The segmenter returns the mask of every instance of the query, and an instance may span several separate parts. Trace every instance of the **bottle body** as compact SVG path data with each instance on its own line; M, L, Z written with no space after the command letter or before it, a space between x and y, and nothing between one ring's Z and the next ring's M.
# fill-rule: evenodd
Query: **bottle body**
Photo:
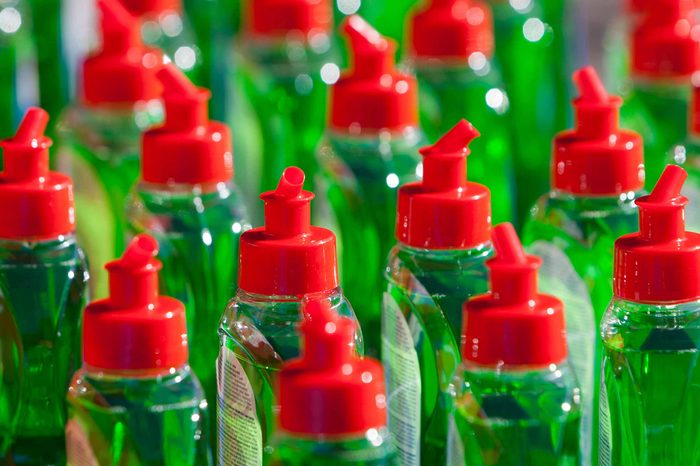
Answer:
M321 224L336 232L338 244L340 273L344 291L357 310L359 320L364 330L365 345L369 353L378 354L380 341L381 300L384 285L383 268L388 254L395 243L395 228L397 189L400 185L417 180L422 174L422 164L418 150L424 143L422 131L410 127L403 134L395 135L382 133L372 136L355 138L331 132L319 148L318 157L322 171L321 184L315 214Z
M290 434L284 433L279 434L275 440L273 453L270 462L270 466L394 466L400 465L397 453L393 446L387 428L373 429L350 438L334 439L321 436L317 438L296 437Z
M76 212L77 235L90 260L91 292L93 299L107 296L107 275L102 265L118 256L125 248L127 224L125 210L128 194L138 179L141 132L162 121L163 111L159 101L137 103L134 107L110 108L100 108L74 107L67 110L59 123L59 148L57 152L57 165L59 170L73 177Z
M237 282L239 238L242 232L250 228L238 191L231 183L220 183L213 187L182 185L150 185L141 181L136 188L129 202L128 211L129 229L132 234L147 233L159 242L159 258L163 265L160 275L160 288L162 293L177 299L185 304L188 326L188 338L190 346L189 362L202 384L209 402L213 405L216 399L216 386L215 361L219 351L217 332L222 312Z
M52 240L38 242L0 241L0 364L3 368L0 379L0 457L14 464L57 464L65 461L64 427L66 420L65 391L68 387L72 375L79 366L81 353L80 334L83 308L86 302L88 274L84 256L73 235Z
M695 206L695 208L689 208L685 210L687 230L695 232L700 232L700 209L696 206L700 206L700 142L697 137L691 134L686 143L675 145L668 154L667 163L672 163L682 166L688 174L688 178L685 183L682 190L682 194L688 198L690 206Z
M600 400L601 420L600 465L626 465L634 464L664 465L691 464L695 462L697 424L694 420L694 407L700 396L698 389L700 374L696 362L698 352L697 335L699 331L700 301L680 304L657 305L641 304L614 298L605 316L601 330L605 352Z
M267 296L253 295L239 290L224 312L219 330L220 352L216 364L219 437L218 464L234 464L261 465L275 431L275 415L278 405L274 391L277 376L283 362L300 356L301 337L297 325L304 319L301 315L301 297ZM306 296L330 301L333 308L341 315L355 319L352 308L339 289ZM362 339L358 331L357 346L362 354Z
M479 156L469 158L469 180L486 185L491 190L493 223L513 220L515 212L515 179L509 115L509 100L503 86L497 64L484 58L476 71L469 66L430 61L416 62L415 67L419 85L421 124L429 140L434 141L451 129L456 122L465 117L486 136L475 139L470 145L471 151Z
M460 340L462 320L462 305L468 298L488 291L488 285L485 261L494 254L490 244L467 250L430 250L418 249L399 244L390 253L386 277L388 284L383 301L382 330L382 358L386 373L389 414L389 428L404 466L424 464L445 464L450 396L448 388L460 363Z
M103 373L85 367L76 373L68 392L69 420L66 426L68 465L89 464L111 465L126 464L173 465L213 465L209 444L207 403L198 380L189 367L185 366L159 376L132 372L116 373Z
M448 464L479 465L505 465L572 466L580 464L579 440L580 408L581 398L574 374L566 362L542 368L481 367L465 361L454 380L454 417L451 421Z

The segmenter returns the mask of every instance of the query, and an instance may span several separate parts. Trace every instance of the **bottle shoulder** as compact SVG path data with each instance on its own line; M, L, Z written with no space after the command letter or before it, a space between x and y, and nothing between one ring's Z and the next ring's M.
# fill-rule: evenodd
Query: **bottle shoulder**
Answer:
M615 342L622 343L625 339L629 339L627 346L633 346L635 341L646 336L655 331L683 331L688 330L700 333L700 300L685 303L653 304L637 303L614 297L608 307L602 323L602 333L603 339L606 344Z
M386 273L389 280L396 283L400 282L402 277L408 272L417 276L431 275L436 277L443 276L451 276L467 274L471 275L479 270L486 272L486 261L495 254L491 243L486 243L474 248L455 250L432 250L416 248L400 243L392 248L388 256Z

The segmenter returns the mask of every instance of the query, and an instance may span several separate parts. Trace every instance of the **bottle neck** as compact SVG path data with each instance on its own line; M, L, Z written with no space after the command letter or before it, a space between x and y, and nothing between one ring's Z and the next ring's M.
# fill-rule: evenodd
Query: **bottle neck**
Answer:
M23 241L17 240L0 239L0 263L7 265L13 263L25 265L34 264L40 262L51 262L69 260L75 258L79 252L75 234L70 234L48 239Z
M101 384L117 384L126 382L138 384L163 383L167 383L174 380L191 376L191 370L188 364L180 367L168 368L164 369L162 368L151 370L106 370L99 368L84 365L82 369L86 377Z

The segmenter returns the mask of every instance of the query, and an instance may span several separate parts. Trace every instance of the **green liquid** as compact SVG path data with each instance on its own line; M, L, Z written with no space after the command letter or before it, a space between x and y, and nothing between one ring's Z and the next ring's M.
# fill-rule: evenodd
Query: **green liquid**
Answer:
M386 429L372 429L363 435L352 438L335 440L326 438L309 438L293 437L288 434L280 435L275 444L270 466L397 466L401 464L395 450L390 442L388 433Z
M671 150L668 155L667 163L680 165L687 171L688 177L683 186L682 194L688 198L688 206L685 210L686 220L686 230L700 233L700 143L695 135L691 134L689 140L684 144L675 145Z
M85 304L88 275L84 256L72 236L44 242L26 242L0 241L0 459L16 465L59 464L65 461L64 427L66 420L65 394L72 375L79 367L81 350L80 337L82 310Z
M465 363L455 381L456 389L454 423L451 428L450 457L455 461L463 460L463 464L473 466L489 465L508 466L576 466L580 464L579 435L581 418L580 405L580 396L573 373L567 365L552 365L548 369L515 371L481 368Z
M471 154L468 159L468 177L470 181L480 183L491 189L493 224L515 220L515 181L508 97L504 89L495 63L485 60L481 68L474 70L465 65L461 66L429 62L417 64L416 69L419 85L421 125L430 141L436 141L464 117L471 122L482 135L470 144Z
M207 403L195 374L186 366L168 375L157 377L139 377L135 374L109 374L93 373L85 369L77 373L68 392L69 420L66 428L68 459L68 465L97 464L106 466L129 465L199 466L213 464L209 443Z
M404 466L445 464L449 409L451 405L448 388L461 361L459 343L462 324L462 305L468 298L488 291L487 273L485 262L493 253L489 245L474 249L460 250L430 251L399 245L390 254L387 276L388 290L384 303L384 314L382 322L382 357L387 376L389 416L389 426Z
M341 280L344 291L353 304L363 329L368 354L378 354L380 343L381 300L384 289L383 269L389 252L395 243L395 227L397 196L397 188L405 183L415 181L421 160L417 150L425 144L421 132L411 127L404 135L383 134L375 136L352 138L345 135L329 133L327 142L321 145L318 154L323 176L314 214L319 224L329 227L337 235Z
M601 430L600 465L632 466L644 465L663 466L699 464L700 450L696 447L699 436L696 414L700 405L700 371L697 366L700 353L700 301L674 305L644 305L615 298L611 303L602 325L602 334L605 350L603 365L604 383L601 389Z

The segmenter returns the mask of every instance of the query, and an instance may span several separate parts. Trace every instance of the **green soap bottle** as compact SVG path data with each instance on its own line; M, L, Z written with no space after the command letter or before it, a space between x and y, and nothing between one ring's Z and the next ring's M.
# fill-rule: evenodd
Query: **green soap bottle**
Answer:
M540 274L541 290L560 298L565 303L568 343L573 350L570 360L581 387L583 396L582 444L581 451L586 464L596 457L598 433L598 388L600 384L600 362L602 358L602 344L597 332L612 292L613 249L615 240L620 236L635 230L638 220L635 202L643 192L644 178L643 141L637 133L619 128L619 109L622 102L619 97L608 95L593 67L586 67L576 72L573 77L581 95L574 101L576 124L574 129L562 132L554 138L552 168L552 190L537 202L523 228L523 240L530 252L542 258L543 264Z
M521 218L525 218L529 209L539 196L548 191L549 182L548 175L549 159L548 154L552 138L557 131L566 128L568 94L561 95L561 78L566 82L566 77L560 77L558 61L561 44L557 43L558 34L554 30L555 26L547 22L542 2L537 0L526 2L511 2L503 0L490 0L494 15L496 39L495 58L501 66L505 86L507 90L513 126L513 153L517 192L516 213Z
M350 301L355 303L369 353L378 355L380 340L381 301L383 284L383 269L387 255L395 243L394 234L397 189L399 185L416 180L421 174L422 167L418 150L425 141L418 124L417 107L417 88L415 78L397 71L394 66L394 46L357 15L346 19L344 28L351 44L353 66L331 89L329 126L318 152L322 173L320 188L323 195L315 213L321 222L337 232L339 241L341 281Z
M497 257L489 262L491 293L469 299L464 307L464 331L462 337L462 356L464 361L455 377L452 389L454 393L454 413L450 423L450 435L447 464L489 465L508 466L519 464L557 466L571 466L583 464L580 451L581 395L574 372L568 363L565 330L564 305L558 298L537 292L537 270L540 264L539 258L525 254L511 224L494 226L493 237Z
M115 0L100 0L102 46L86 59L82 67L82 93L79 103L67 109L58 124L59 149L57 155L57 166L74 178L78 229L77 235L91 260L91 293L96 299L107 295L107 274L100 266L121 254L125 246L127 225L125 210L127 196L139 175L139 159L141 132L162 121L163 111L160 99L161 87L155 75L162 59L160 52L143 47L139 34L137 21Z
M453 12L459 0L431 0L430 4L416 13L411 19L410 34L410 65L415 69L419 86L421 125L430 140L435 140L450 129L455 122L466 116L477 127L488 133L489 137L476 140L471 147L482 156L469 163L469 176L471 180L488 186L491 191L494 222L509 221L515 219L515 178L513 166L512 133L509 109L509 99L502 82L499 66L493 59L494 43L493 20L489 4L475 2L469 10L476 20L468 20L467 16L456 16Z
M326 301L307 300L303 308L304 320L300 327L303 338L303 349L300 358L286 362L279 373L278 396L280 406L278 419L279 429L272 446L271 466L397 466L401 463L388 433L387 424L385 388L382 364L370 358L360 358L354 348L356 325L351 319L339 316Z
M83 334L83 366L74 376L67 394L69 417L65 428L68 466L89 464L112 465L118 464L204 466L213 465L209 442L208 407L199 381L188 365L188 349L185 308L178 300L158 294L158 273L162 265L154 258L158 251L158 243L149 235L139 235L130 243L122 257L105 265L109 272L110 294L108 298L92 302L85 310Z
M691 107L688 135L685 141L674 145L667 154L667 162L680 165L688 172L688 178L683 187L683 195L688 198L691 205L700 206L700 86L694 86ZM686 210L686 223L689 230L693 231L700 232L700 208L695 208Z
M222 312L236 287L238 263L238 247L241 233L250 228L237 187L232 183L233 169L230 129L221 123L209 121L207 114L208 91L194 86L174 64L168 64L158 74L164 88L163 99L166 112L165 125L144 133L141 163L141 177L130 198L127 213L130 233L148 233L158 240L163 268L160 276L162 292L185 303L190 344L190 364L202 383L208 400L213 405L216 399L215 361L219 351L217 332Z
M685 230L684 211L687 199L680 194L686 174L682 168L669 164L650 195L637 200L639 211L639 232L623 236L615 242L614 295L602 323L601 333L605 352L603 363L603 381L600 392L600 451L599 462L600 466L661 465L694 464L697 460L698 427L693 413L700 397L700 371L696 357L700 349L700 235Z
M218 464L243 464L253 466L262 464L276 428L274 416L280 406L274 392L282 362L300 356L301 339L296 324L302 320L301 305L305 295L327 301L336 313L355 319L352 309L339 287L334 235L331 231L310 225L310 204L313 194L303 190L304 174L300 168L290 167L284 171L276 190L264 193L261 197L265 203L265 226L247 231L241 236L238 290L224 312L219 331L221 349L217 360L218 456ZM362 341L358 328L357 343L358 351L362 352Z
M653 187L664 168L669 147L685 139L687 134L690 94L690 82L692 74L700 68L700 56L697 52L700 40L690 32L698 28L697 21L692 16L696 10L692 1L682 0L660 0L645 2L637 26L632 30L631 47L631 77L630 90L622 110L622 124L639 132L644 139L645 149L646 181L647 188ZM678 23L687 27L677 27Z
M386 369L389 427L404 466L445 464L450 400L450 384L461 361L459 344L462 324L462 304L468 298L488 290L485 262L493 253L490 241L491 216L490 193L486 187L467 180L466 156L469 152L468 145L479 134L471 124L463 120L432 146L422 149L424 181L406 184L399 189L396 234L399 242L390 253L386 275L387 286L383 302L382 331L382 360Z
M64 426L66 421L66 407L64 395L73 373L80 365L80 329L87 291L88 274L85 258L76 241L74 233L75 223L71 178L48 170L50 140L44 136L49 114L40 109L33 108L28 111L15 136L2 142L5 164L0 177L0 208L3 220L0 224L0 368L0 463L18 465L65 464Z

